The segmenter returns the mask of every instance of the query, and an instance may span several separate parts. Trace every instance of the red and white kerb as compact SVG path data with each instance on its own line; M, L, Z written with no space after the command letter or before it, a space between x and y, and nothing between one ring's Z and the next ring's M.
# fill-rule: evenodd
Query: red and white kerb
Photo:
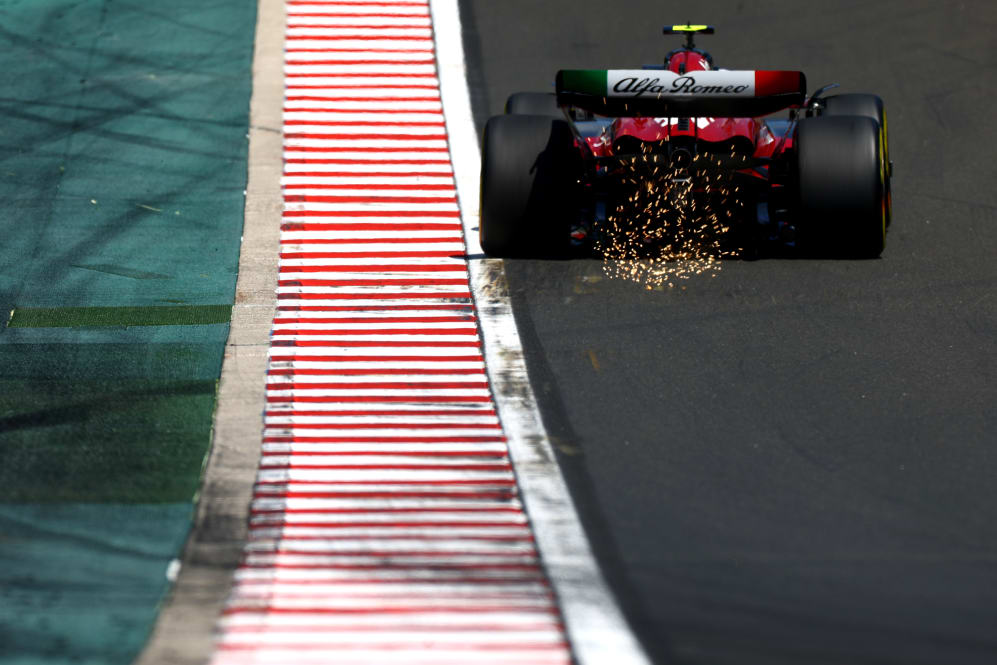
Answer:
M436 71L432 24L427 0L345 1L287 0L284 196L277 314L272 334L262 459L252 504L250 536L223 619L214 665L241 663L310 665L492 663L568 664L571 658L554 595L542 569L522 504L488 383L469 284L461 224Z

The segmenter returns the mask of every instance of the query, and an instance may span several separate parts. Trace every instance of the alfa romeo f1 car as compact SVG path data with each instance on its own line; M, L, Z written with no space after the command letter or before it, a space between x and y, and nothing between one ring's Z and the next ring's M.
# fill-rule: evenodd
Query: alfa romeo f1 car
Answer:
M490 256L559 255L572 250L605 252L626 237L624 253L638 256L647 248L668 249L663 255L681 259L692 248L728 256L771 252L872 259L882 253L891 216L890 175L886 116L882 99L872 94L823 95L833 84L808 96L805 75L797 71L748 71L717 69L710 54L695 47L694 34L713 34L712 26L665 26L664 34L685 34L687 43L665 55L664 64L624 70L562 70L557 73L555 93L515 93L508 99L505 115L490 118L485 128L482 149L480 241ZM762 118L788 109L788 118Z

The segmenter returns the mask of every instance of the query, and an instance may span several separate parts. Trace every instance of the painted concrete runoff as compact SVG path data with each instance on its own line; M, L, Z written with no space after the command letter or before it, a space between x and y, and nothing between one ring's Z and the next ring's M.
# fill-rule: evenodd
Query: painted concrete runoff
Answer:
M0 3L0 112L4 119L0 136L0 368L0 661L6 665L129 665L142 650L171 586L170 575L187 538L210 441L217 386L229 328L243 218L251 82L247 74L253 56L254 3L177 0L166 3L36 0Z

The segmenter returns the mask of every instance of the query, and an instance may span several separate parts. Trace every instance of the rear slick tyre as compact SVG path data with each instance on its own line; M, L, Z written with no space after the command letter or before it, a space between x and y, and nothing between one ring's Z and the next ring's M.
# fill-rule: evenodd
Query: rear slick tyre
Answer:
M885 108L882 99L875 95L864 93L849 93L829 96L820 100L824 107L820 117L855 116L861 116L868 117L874 120L885 130L886 126Z
M871 118L859 116L834 116L805 119L799 123L795 140L798 158L799 200L799 217L797 227L803 251L809 254L838 258L876 258L884 251L887 219L887 169L884 158L883 135L877 122Z
M507 115L491 117L486 126L482 146L480 241L485 254L495 257L550 257L563 256L569 248L569 225L577 211L577 195L581 158L567 122L541 116Z
M830 96L822 99L824 108L821 115L825 117L842 116L864 116L874 119L878 124L882 132L883 150L883 155L887 168L886 177L887 215L886 223L889 228L892 216L891 183L893 166L890 157L887 117L883 100L877 95L865 93L849 93Z

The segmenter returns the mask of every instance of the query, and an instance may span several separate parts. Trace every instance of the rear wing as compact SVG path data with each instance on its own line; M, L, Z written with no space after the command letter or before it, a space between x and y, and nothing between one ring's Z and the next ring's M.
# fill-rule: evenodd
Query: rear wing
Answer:
M803 104L806 97L806 79L801 71L747 71L725 70L693 71L682 75L666 70L562 70L557 73L556 88L558 104L563 107L570 106L604 116L695 117L756 117Z

